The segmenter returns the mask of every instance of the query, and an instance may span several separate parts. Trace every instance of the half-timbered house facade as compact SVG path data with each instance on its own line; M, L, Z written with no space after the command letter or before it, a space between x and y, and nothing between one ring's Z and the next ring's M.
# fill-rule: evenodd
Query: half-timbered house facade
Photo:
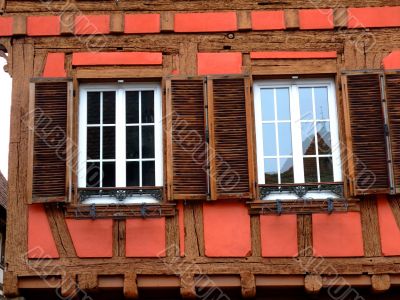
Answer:
M317 299L396 299L400 286L400 105L400 2L394 0L258 1L243 0L197 1L65 0L51 1L0 0L0 54L8 61L7 70L13 78L12 94L5 288L6 296L30 299L306 299L311 294Z

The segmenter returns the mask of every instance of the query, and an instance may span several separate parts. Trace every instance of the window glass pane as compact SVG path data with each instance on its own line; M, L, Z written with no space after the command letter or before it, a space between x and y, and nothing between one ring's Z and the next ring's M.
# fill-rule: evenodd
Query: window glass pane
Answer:
M291 124L289 123L279 123L278 125L279 143L279 147L280 155L292 155L292 151L291 130Z
M116 113L115 106L115 94L114 90L109 92L103 92L103 124L115 124Z
M142 91L142 108L141 106L142 114L142 118L141 122L144 123L154 123L154 91Z
M276 151L276 139L275 124L263 124L263 142L264 156L274 156L277 154Z
M153 161L145 161L143 162L142 163L142 185L145 186L155 186L155 162Z
M103 176L102 187L115 187L115 174L116 176L115 167L115 162L103 162Z
M154 158L155 153L154 144L154 126L142 126L142 158Z
M333 173L333 169L332 158L330 157L321 157L320 159L319 157L319 162L320 174L321 182L333 182L334 180Z
M318 148L319 154L330 154L332 153L331 144L330 123L328 122L317 122L317 130Z
M106 159L115 159L115 151L116 147L115 138L115 126L109 126L107 127L103 127L103 158Z
M127 162L126 165L126 185L129 186L138 186L140 185L139 176L139 162Z
M281 158L280 161L280 167L281 179L281 183L294 183L293 163L293 162L292 158Z
M312 88L299 88L300 111L302 121L303 120L310 120L314 119L313 113L312 92Z
M277 110L278 120L290 120L290 108L289 93L289 89L287 88L278 88L280 89L276 89L277 103Z
M314 155L316 151L315 148L315 140L314 123L312 122L303 122L302 124L301 122L303 149L303 154L306 155Z
M322 120L329 119L329 114L328 95L328 91L327 87L319 87L314 89L315 97L315 104L316 118Z
M90 160L99 159L100 157L100 127L88 127L87 130L87 159Z
M304 158L304 170L305 182L318 182L317 165L315 156L310 158Z
M278 175L277 160L275 159L264 159L264 166L265 180L265 184L277 184L278 182Z
M274 89L261 89L261 96L262 116L262 120L265 121L270 121L275 120L274 103Z
M87 95L87 123L90 124L100 124L100 92L88 92Z
M126 153L127 159L135 159L139 158L139 127L137 126L127 126L126 129Z
M130 91L126 92L126 123L129 124L135 124L139 123L139 92L137 91Z
M90 162L92 163L87 163L86 168L86 187L99 187L100 185L100 173L101 175L100 167L100 163L98 162Z

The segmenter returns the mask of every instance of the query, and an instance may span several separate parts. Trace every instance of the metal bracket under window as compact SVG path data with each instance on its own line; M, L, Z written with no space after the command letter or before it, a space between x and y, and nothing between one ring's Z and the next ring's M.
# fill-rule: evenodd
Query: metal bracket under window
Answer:
M327 201L328 202L327 205L327 210L329 214L333 214L332 213L334 210L334 203L332 198L328 198Z
M281 213L282 215L283 209L281 200L277 199L276 202L276 207L277 213L280 217Z

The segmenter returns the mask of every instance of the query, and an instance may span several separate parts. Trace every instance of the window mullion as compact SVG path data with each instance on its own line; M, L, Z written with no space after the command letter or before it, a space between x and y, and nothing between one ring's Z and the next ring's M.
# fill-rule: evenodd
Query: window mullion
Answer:
M125 94L124 89L118 88L116 92L116 124L115 128L116 132L116 184L117 187L126 187L126 126L126 112L125 114L126 107Z
M139 184L140 188L143 184L142 173L142 93L140 90L139 95L139 125L138 123L139 131Z
M78 174L79 174L78 179L78 187L87 187L87 182L86 178L87 170L87 91L81 91L79 100L80 102L79 108L80 108L79 112L80 116L79 131L79 149L78 153L79 159L78 158L79 163Z
M103 171L103 92L101 92L100 95L100 155L99 159L100 169L100 177L99 175L100 182L99 186L102 187L103 187L103 176L104 178Z
M315 97L315 88L312 88L312 96L313 116L314 131L315 151L315 155L317 170L317 181L319 182L321 181L320 176L319 157L318 141L317 124L316 120L317 118L316 106Z
M304 173L303 152L302 139L301 122L300 103L298 86L294 83L290 88L290 99L291 119L292 139L293 159L294 179L295 183L304 183Z
M276 160L277 164L278 180L278 184L281 184L281 174L280 159L279 155L280 155L279 139L278 122L277 103L277 92L275 87L274 89L274 110L275 120L274 124L275 128L276 148Z
M154 121L155 143L154 142L155 150L155 186L163 186L163 168L158 166L162 166L163 162L162 156L163 154L163 149L162 126L162 101L157 100L161 98L160 96L160 92L157 88L154 91Z

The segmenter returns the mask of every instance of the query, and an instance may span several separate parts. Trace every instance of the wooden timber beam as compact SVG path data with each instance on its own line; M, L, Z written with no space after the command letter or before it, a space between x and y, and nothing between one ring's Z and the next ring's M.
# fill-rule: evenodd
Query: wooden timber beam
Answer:
M381 275L372 275L371 280L372 288L373 292L379 293L384 292L389 290L391 285L391 280L389 275L385 274Z
M183 299L196 299L196 291L194 275L188 274L184 274L186 275L181 276L181 283L180 292Z
M126 273L124 277L123 290L124 295L126 299L138 299L138 293L137 276L135 273L129 272L131 273Z
M242 297L245 298L254 298L256 295L256 282L254 274L250 272L245 272L240 274L241 278L241 289Z
M320 275L306 275L304 279L304 286L307 293L318 293L321 289L323 287L322 278Z

